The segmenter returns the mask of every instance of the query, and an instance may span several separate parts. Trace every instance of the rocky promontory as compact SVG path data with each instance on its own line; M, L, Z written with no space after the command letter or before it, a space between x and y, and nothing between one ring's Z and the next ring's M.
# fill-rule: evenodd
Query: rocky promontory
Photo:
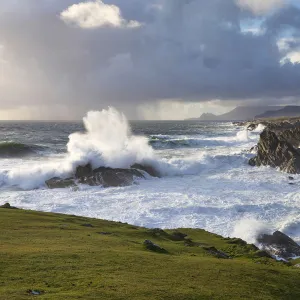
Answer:
M259 141L257 145L257 152L256 156L250 159L249 164L252 166L269 166L280 169L282 171L293 174L300 173L300 152L299 148L300 142L300 121L297 117L293 119L267 120L263 121L259 120L242 124L247 126L248 130L252 130L256 128L258 124L262 124L266 127L260 135Z

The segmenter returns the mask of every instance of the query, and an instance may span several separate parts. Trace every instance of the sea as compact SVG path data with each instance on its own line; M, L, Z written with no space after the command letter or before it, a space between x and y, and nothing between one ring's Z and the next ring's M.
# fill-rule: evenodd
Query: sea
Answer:
M128 121L124 115L112 108L106 110L89 112L81 122L0 122L0 205L8 202L12 205L24 209L77 215L124 222L150 228L200 228L227 237L239 237L253 244L258 234L281 230L300 243L300 175L293 175L294 179L290 179L288 174L269 167L250 167L247 161L256 154L251 148L256 145L264 126L260 125L253 131L248 131L246 127L234 125L230 122L172 121ZM91 163L95 167L129 168L135 162L149 164L161 173L161 179L148 176L144 179L139 179L131 186L114 188L92 187L80 184L77 188L48 189L45 184L46 180L56 176L66 178L72 175L77 166Z

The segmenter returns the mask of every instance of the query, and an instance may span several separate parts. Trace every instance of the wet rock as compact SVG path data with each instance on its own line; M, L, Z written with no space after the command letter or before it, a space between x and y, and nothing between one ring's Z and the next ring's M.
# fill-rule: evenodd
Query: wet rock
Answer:
M0 208L7 209L19 209L16 207L14 207L9 204L11 203L5 203L5 204L0 206Z
M294 177L290 176L287 178L290 180L294 180Z
M84 166L78 166L75 171L74 178L63 179L58 177L55 177L51 179L46 181L47 188L58 188L77 187L76 183L85 184L92 186L115 187L119 187L131 185L134 183L136 178L144 178L142 172L136 169L115 169L103 167L98 168L93 170L91 164L88 164Z
M63 188L74 187L76 186L75 180L72 178L63 179L58 177L53 177L55 178L50 179L45 182L47 187L51 189Z
M249 160L249 164L252 166L270 166L275 168L278 167L282 171L293 174L300 173L300 152L291 145L291 144L284 140L279 139L275 132L266 129L261 133L259 142L257 146L257 155Z
M161 176L159 172L153 167L149 165L148 165L135 164L131 166L131 168L144 171L153 177L157 177L160 178Z
M134 183L135 178L144 178L143 174L139 171L135 169L115 169L109 168L101 167L92 171L92 175L87 176L78 178L79 183L86 184L92 186L115 187L119 187L131 185Z
M262 246L262 250L266 251L267 253L273 256L277 256L281 258L286 259L292 258L296 256L300 256L300 246L293 240L289 237L283 233L279 231L275 231L272 235L264 234L260 235L257 240L261 245Z
M257 145L253 146L249 151L251 153L257 153L258 147Z
M93 170L91 164L87 164L86 166L79 166L76 168L75 177L76 179L81 178L88 177L93 175Z
M256 129L258 125L258 123L251 123L247 126L247 130L252 131Z
M163 248L157 245L151 241L149 240L145 240L144 243L143 243L146 248L147 249L154 252L165 253L167 253L167 251Z

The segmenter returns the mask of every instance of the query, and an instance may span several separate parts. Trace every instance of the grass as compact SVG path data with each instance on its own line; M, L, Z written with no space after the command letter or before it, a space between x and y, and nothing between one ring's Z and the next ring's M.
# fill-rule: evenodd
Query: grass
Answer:
M187 234L185 238L180 235L174 235L174 230L152 230L119 223L73 216L0 208L0 300L37 298L43 300L91 299L170 300L245 299L300 299L300 269L265 257L259 258L256 254L257 249L252 245L248 245L238 239L226 239L203 230L187 229L178 229L177 232ZM147 239L166 249L167 253L159 253L148 250L142 243ZM230 255L233 259L221 259L209 251L211 246ZM28 289L44 291L43 295L31 296L26 293Z

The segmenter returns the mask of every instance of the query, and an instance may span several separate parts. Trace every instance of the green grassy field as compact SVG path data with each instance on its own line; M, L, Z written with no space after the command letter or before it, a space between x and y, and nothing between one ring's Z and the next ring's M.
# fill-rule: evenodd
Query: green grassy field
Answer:
M203 230L187 229L176 230L189 236L183 239L173 234L174 230L158 231L119 223L73 216L0 208L0 300L38 298L36 299L136 299L140 300L147 299L191 300L208 299L300 299L300 269L264 257L259 259L256 248L237 239L226 239ZM147 238L165 249L167 253L158 253L146 249L143 243ZM210 246L229 254L233 259L220 259L212 252ZM26 293L28 289L44 291L43 295L33 296Z

